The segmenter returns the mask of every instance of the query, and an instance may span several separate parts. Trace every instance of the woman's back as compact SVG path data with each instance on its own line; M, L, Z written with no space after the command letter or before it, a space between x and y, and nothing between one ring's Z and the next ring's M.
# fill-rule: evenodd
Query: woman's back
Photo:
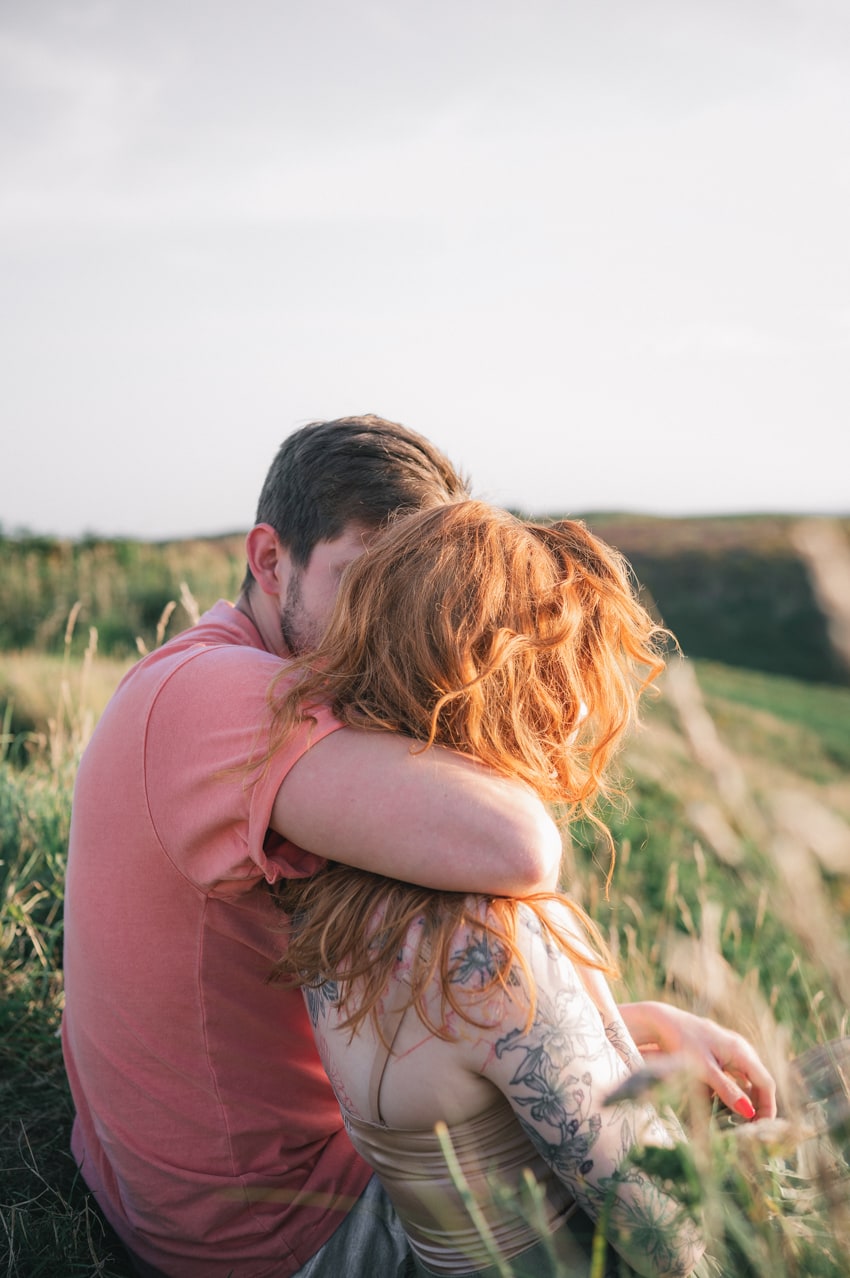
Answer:
M490 1263L480 1226L459 1191L435 1127L441 1123L478 1209L502 1257L517 1257L539 1239L541 1222L556 1233L553 1246L575 1264L589 1256L589 1219L597 1219L610 1195L614 1244L639 1274L689 1274L703 1250L692 1223L660 1185L626 1164L627 1153L634 1143L670 1144L671 1136L652 1109L627 1103L606 1107L607 1095L626 1079L639 1058L612 1001L599 1008L599 986L554 943L531 908L517 907L516 945L529 970L525 976L513 964L507 988L493 979L504 962L492 935L475 925L475 911L483 918L488 908L482 901L451 939L451 984L456 1007L447 1014L442 981L435 972L423 997L424 1018L410 1003L412 962L418 946L428 943L421 921L412 925L374 1019L361 1020L353 1037L343 1023L357 1005L356 987L345 1011L336 1002L338 987L333 981L309 991L308 1001L319 1048L345 1114L354 1144L380 1175L425 1267L436 1273L470 1273ZM540 1186L536 1216L530 1205L527 1171ZM553 904L549 911L559 925L570 927L569 912ZM436 1035L425 1019L444 1027L446 1037Z
M606 1233L638 1272L656 1277L691 1273L702 1248L695 1227L665 1188L629 1163L634 1143L669 1143L670 1137L653 1111L630 1104L605 1104L638 1057L601 974L612 971L599 936L592 947L574 940L574 915L565 904L537 905L437 893L337 866L288 888L283 907L295 917L286 965L293 980L305 986L320 1050L342 1106L362 1130L364 1151L379 1173L390 1145L403 1150L395 1171L398 1208L414 1239L434 1181L452 1187L448 1165L418 1178L414 1145L434 1151L433 1130L438 1122L464 1137L468 1124L484 1123L487 1148L468 1162L478 1203L499 1223L500 1175L515 1193L523 1162L533 1163L565 1212L574 1199L590 1218L604 1220ZM641 605L625 562L578 523L529 524L478 502L461 502L403 518L346 571L333 618L319 649L303 662L303 679L281 697L278 713L281 735L325 701L352 727L406 734L420 751L437 742L524 783L567 816L580 812L605 831L592 806L606 790L608 766L636 713L641 692L663 669L660 648L666 637ZM407 1003L411 1010L385 1034L395 1042L387 1060L379 1028ZM529 1142L519 1161L503 1151L516 1148L517 1131ZM376 1061L380 1087L371 1093Z

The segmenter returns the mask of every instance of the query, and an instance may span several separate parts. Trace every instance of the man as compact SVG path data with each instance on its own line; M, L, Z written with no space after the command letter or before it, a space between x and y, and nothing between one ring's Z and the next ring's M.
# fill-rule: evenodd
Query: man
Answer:
M64 1051L77 1114L71 1146L85 1179L143 1274L187 1278L315 1278L336 1273L377 1275L403 1273L406 1246L386 1201L349 1144L315 1049L301 997L266 980L284 939L266 885L283 876L310 873L325 856L431 887L515 895L555 886L560 838L547 812L526 789L439 748L412 755L403 739L339 726L327 710L268 758L269 685L285 656L311 648L329 617L341 574L393 512L462 498L466 486L445 458L421 436L377 417L312 423L285 440L270 470L247 542L248 573L235 606L220 602L195 626L139 662L125 678L102 717L80 765L74 801L66 894ZM772 1084L754 1054L738 1037L655 1003L623 1010L637 1040L696 1055L702 1074L730 1104L742 1095L720 1064L752 1081L761 1112L770 1112Z
M62 1040L77 1115L71 1144L84 1178L142 1271L184 1278L284 1278L302 1269L340 1228L335 1246L345 1241L349 1210L366 1191L370 1174L350 1147L316 1052L300 995L266 981L282 942L280 921L265 886L283 875L308 873L323 855L434 886L519 893L554 883L561 844L554 825L532 794L446 751L411 754L403 739L340 728L327 712L248 776L245 766L264 757L270 713L266 693L282 657L311 645L327 621L341 573L392 512L452 500L466 493L462 479L428 442L394 423L370 417L314 424L286 439L269 473L247 543L248 574L235 608L221 601L192 628L140 661L123 681L103 715L79 768L73 808L66 895L66 1006ZM391 1271L393 1238L369 1241L374 1274Z

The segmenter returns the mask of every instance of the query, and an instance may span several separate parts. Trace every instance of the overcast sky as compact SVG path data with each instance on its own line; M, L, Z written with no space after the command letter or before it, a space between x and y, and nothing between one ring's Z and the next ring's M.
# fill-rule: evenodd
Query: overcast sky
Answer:
M428 434L471 474L478 495L534 513L631 510L665 513L850 510L850 4L845 0L136 0L1 0L0 14L0 358L3 364L0 517L4 530L161 537L247 528L263 476L281 438L309 419L375 410Z

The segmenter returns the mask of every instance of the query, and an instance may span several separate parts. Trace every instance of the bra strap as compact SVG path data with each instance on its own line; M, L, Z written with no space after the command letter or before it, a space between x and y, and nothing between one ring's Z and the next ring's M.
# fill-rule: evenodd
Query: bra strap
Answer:
M370 1076L369 1093L369 1109L373 1120L385 1125L380 1108L380 1093L384 1076L393 1047L401 1025L409 1005L410 987L406 981L398 980L378 1028L378 1045Z

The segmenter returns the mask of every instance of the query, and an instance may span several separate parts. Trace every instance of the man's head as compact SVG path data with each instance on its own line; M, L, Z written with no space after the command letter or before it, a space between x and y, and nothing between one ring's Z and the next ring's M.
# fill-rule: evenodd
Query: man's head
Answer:
M318 642L331 610L342 569L364 549L370 537L395 513L433 507L469 496L467 483L443 454L421 435L373 414L308 424L290 435L281 446L267 475L258 503L255 526L248 538L249 565L243 585L243 601L247 602L266 643L273 651L302 652ZM257 617L258 606L263 609L276 598L282 646Z

